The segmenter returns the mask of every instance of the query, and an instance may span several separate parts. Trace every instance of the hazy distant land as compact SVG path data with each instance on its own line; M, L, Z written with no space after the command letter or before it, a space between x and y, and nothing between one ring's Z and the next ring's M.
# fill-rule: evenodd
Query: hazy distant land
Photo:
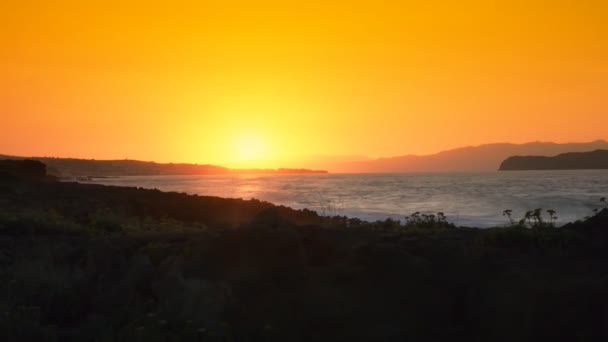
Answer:
M308 167L326 169L331 172L342 173L390 173L413 172L485 172L496 171L505 159L512 156L532 155L549 156L571 152L586 152L601 149L608 150L608 142L604 140L597 140L589 143L568 143L532 142L523 144L501 143L465 147L452 149L429 155L407 155L375 159L355 158L351 160L339 160L331 163L331 157L325 157L318 162L311 161L304 165Z
M298 169L292 168L266 169L232 169L220 166L205 164L171 163L161 163L132 160L104 160L65 158L33 157L28 158L4 155L0 155L0 159L28 159L40 161L47 165L48 173L62 177L100 177L123 176L171 175L215 175L238 174L290 174L327 173L327 171L321 170Z
M501 163L499 170L503 171L518 170L571 170L594 169L608 169L608 150L596 150L589 152L575 152L560 154L552 157L544 156L517 156L509 157Z
M564 153L608 150L608 142L603 139L586 143L569 143L533 142L522 144L499 143L457 148L429 155L408 155L374 159L361 156L324 156L308 157L299 163L307 168L251 169L233 169L216 165L179 163L161 163L133 160L105 160L39 157L28 157L28 159L37 160L46 163L49 173L63 177L98 177L121 176L170 175L214 175L237 174L267 174L350 173L393 173L416 172L489 172L498 170L506 159L515 156L553 156ZM25 157L0 155L0 159L26 159Z

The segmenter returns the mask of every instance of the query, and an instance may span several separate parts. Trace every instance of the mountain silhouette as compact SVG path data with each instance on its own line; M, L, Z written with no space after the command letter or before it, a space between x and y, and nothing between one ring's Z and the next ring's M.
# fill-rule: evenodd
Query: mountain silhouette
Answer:
M14 160L29 159L41 162L45 164L49 173L56 176L65 177L93 177L126 176L171 175L211 175L234 174L291 174L314 173L327 173L327 171L289 168L269 169L232 169L216 165L202 164L174 163L161 163L133 160L105 160L62 158L36 157L28 158L4 155L0 155L0 160Z
M560 154L554 157L538 156L515 156L507 158L500 166L500 170L506 171L513 170L565 170L588 169L608 169L608 150L596 150L589 152L576 152Z
M465 147L453 149L429 155L408 155L362 161L349 162L337 164L328 170L332 172L363 173L386 173L409 172L473 172L494 171L498 170L501 164L506 158L517 155L531 155L552 156L563 153L574 152L584 152L602 149L608 149L608 142L604 140L598 140L587 143L568 143L534 142L522 144L500 143Z

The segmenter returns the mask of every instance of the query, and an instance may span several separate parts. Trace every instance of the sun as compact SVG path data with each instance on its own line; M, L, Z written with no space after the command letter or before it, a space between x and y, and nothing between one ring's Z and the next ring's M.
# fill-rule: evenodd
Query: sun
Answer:
M234 142L234 158L237 163L246 163L250 164L256 162L260 162L264 160L268 157L268 147L266 141L260 136L251 133L239 135Z

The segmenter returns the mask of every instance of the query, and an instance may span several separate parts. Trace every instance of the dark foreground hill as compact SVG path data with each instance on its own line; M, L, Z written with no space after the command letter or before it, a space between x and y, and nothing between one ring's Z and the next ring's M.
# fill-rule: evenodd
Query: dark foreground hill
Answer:
M477 229L455 228L446 223L415 220L406 226L393 221L369 223L347 218L322 218L310 211L298 211L257 201L234 200L130 188L55 182L47 179L0 177L0 329L3 341L458 341L602 341L608 339L608 210L601 211L587 221L558 227Z
M597 150L590 152L566 153L551 157L543 156L515 156L508 158L501 163L499 170L503 171L516 170L569 170L592 169L608 169L608 150Z

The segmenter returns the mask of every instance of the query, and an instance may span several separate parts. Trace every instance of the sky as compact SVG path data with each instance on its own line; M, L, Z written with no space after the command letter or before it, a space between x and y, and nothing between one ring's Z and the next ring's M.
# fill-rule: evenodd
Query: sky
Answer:
M0 4L0 154L207 163L235 166L269 167L298 166L298 161L311 156L357 156L380 157L410 154L425 154L462 146L499 142L522 143L532 141L574 142L608 138L608 1L354 1L142 1L48 1L4 0Z

